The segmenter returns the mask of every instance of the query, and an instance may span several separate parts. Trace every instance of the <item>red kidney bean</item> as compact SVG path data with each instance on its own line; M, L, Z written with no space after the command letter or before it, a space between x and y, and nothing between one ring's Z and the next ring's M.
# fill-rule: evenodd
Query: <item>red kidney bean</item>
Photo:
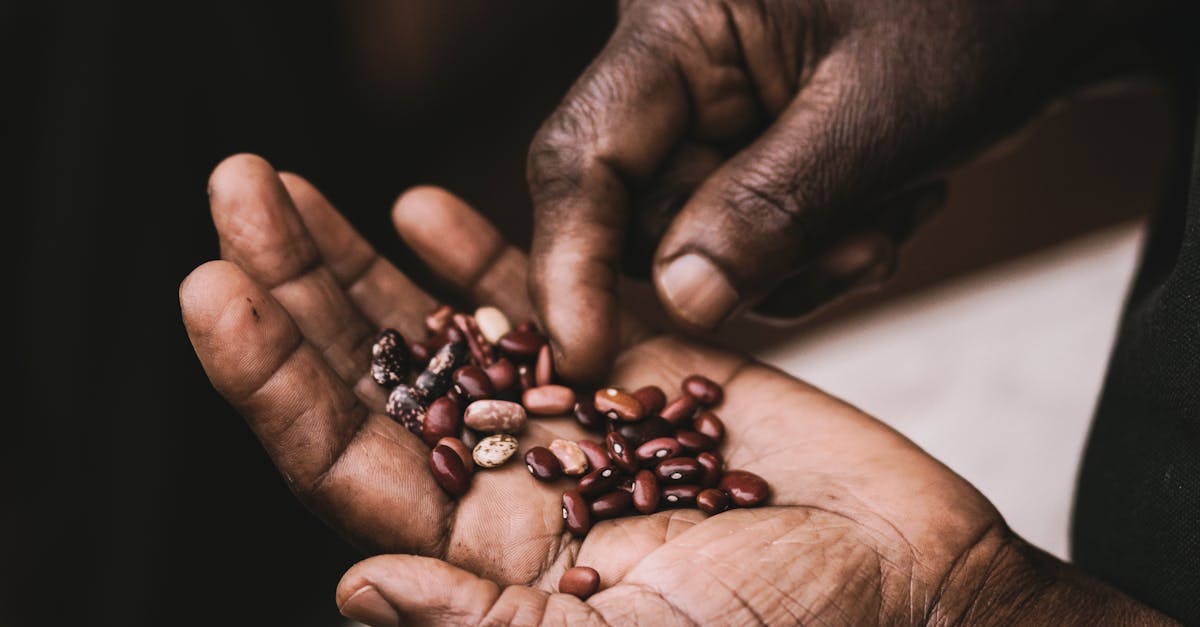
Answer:
M720 404L723 399L723 388L714 381L698 374L694 374L685 378L680 386L684 393L693 397L702 405L706 407L713 407Z
M596 520L614 518L623 514L630 509L632 502L632 497L630 493L619 490L615 490L598 497L590 503L590 513L592 518Z
M698 407L697 401L692 396L684 395L672 401L662 410L661 415L664 419L671 423L677 429L689 425Z
M456 451L448 446L438 445L431 450L430 457L430 468L435 479L444 490L454 496L460 496L466 493L470 486L470 475L465 469L461 459Z
M631 395L615 388L610 387L596 391L593 400L595 408L603 414L614 420L636 421L641 419L644 415L644 409L639 401Z
M569 489L562 494L562 514L567 530L578 538L584 537L591 526L590 508L583 496L576 489Z
M514 402L492 399L488 399L474 402L468 405L464 413L463 421L466 426L476 431L487 433L519 433L524 430L527 422L526 410L519 404Z
M409 348L413 361L413 368L424 368L432 355L432 351L427 344L420 342L413 342L409 344Z
M577 484L577 488L580 493L586 497L593 497L611 491L618 484L619 476L614 467L602 467L592 471L580 478Z
M387 328L381 331L372 346L371 367L371 375L373 380L381 386L390 387L404 382L410 371L412 360L408 344L400 333L394 329Z
M597 592L600 585L600 577L596 570L585 566L575 566L565 571L559 581L558 588L560 593L569 594L585 600Z
M526 320L517 324L514 328L517 332L534 333L540 333L538 326L533 320Z
M468 449L473 450L480 440L480 436L472 429L464 427L459 437L461 441Z
M619 432L609 432L606 437L606 447L608 454L614 465L621 470L631 473L635 471L637 467L634 455L634 451L630 449L628 442Z
M633 477L626 476L621 479L617 486L617 489L628 492L632 494L634 487L634 481Z
M572 411L576 401L574 392L571 388L559 385L542 385L525 390L522 396L522 403L530 413L543 416L549 416L564 415Z
M654 472L661 482L671 484L695 483L703 476L704 468L697 460L689 457L677 457L664 460L655 466Z
M657 479L650 470L640 470L634 477L632 496L634 506L639 513L650 514L657 511L661 494Z
M609 465L609 460L607 452L604 446L589 440L581 440L576 443L584 453L587 459L589 467L593 469L603 468Z
M468 353L465 343L457 342L451 342L442 346L432 357L424 370L416 379L413 387L417 390L427 399L431 400L443 395L450 389L452 382L452 374L458 367L466 363Z
M645 415L652 416L657 416L666 404L666 395L660 387L653 385L648 385L635 390L632 394L642 405Z
M454 391L462 398L464 403L469 404L474 401L492 398L495 394L495 388L487 373L478 366L469 364L457 368L453 373L452 378Z
M595 409L592 398L589 395L584 397L578 397L574 409L574 415L578 423L584 428L593 431L602 431L607 422L602 414Z
M719 455L713 452L701 452L696 457L697 462L703 467L704 471L699 483L702 487L709 488L715 487L718 483L723 473L723 461Z
M532 368L527 364L521 364L517 366L518 381L522 391L535 387L536 387L536 382L535 375Z
M695 431L678 431L675 437L681 446L684 453L688 455L695 455L701 452L705 452L713 450L717 444L711 438Z
M644 443L635 450L635 457L639 463L657 462L669 458L677 457L681 451L681 447L678 441L673 438L664 437L651 440Z
M430 404L426 411L426 415L422 429L422 438L430 447L435 446L442 438L457 436L462 430L462 410L460 404L449 397L441 397Z
M510 358L518 362L527 363L536 359L541 346L545 344L545 338L537 332L514 330L503 335L496 344L502 352Z
M468 474L474 474L475 467L471 449L472 447L455 437L444 437L437 442L435 446L445 446L455 451L460 458L464 467Z
M476 362L482 366L490 365L496 358L495 346L485 339L473 317L458 313L453 315L454 326L464 335L470 353Z
M696 507L706 514L711 516L722 512L728 509L730 501L729 496L724 492L718 489L709 488L701 491L696 497Z
M423 395L416 390L404 384L399 384L390 393L385 406L385 410L388 415L419 437L421 436L426 413L423 403Z
M725 472L718 484L718 488L727 493L733 505L740 507L753 507L764 504L769 497L770 488L764 479L753 473L742 470L730 470Z
M536 362L535 371L535 380L538 386L550 385L553 381L553 363L551 351L549 344L543 344L539 351Z
M496 392L504 392L514 387L517 383L518 376L516 368L511 361L505 358L501 358L485 368L488 377L492 384L493 388Z
M615 428L611 429L617 431L628 440L631 446L637 447L650 440L665 437L673 437L676 431L670 423L657 416L650 416L642 420L634 422L626 422L608 423Z
M542 481L553 481L562 475L562 468L556 456L548 449L544 447L538 446L529 449L524 458L528 471L536 478Z
M454 311L449 305L442 305L426 316L425 321L425 327L430 334L435 335L445 332L449 325L451 324Z
M576 443L570 440L562 439L554 439L549 445L549 449L559 460L563 473L569 476L578 476L584 474L588 468L588 459L582 448Z
M693 421L693 429L697 432L711 439L716 443L720 443L723 439L725 432L725 428L723 422L715 413L707 410L701 410L695 417Z
M661 487L661 501L664 507L682 507L694 505L698 494L702 490L699 486L692 484L686 485L673 485Z

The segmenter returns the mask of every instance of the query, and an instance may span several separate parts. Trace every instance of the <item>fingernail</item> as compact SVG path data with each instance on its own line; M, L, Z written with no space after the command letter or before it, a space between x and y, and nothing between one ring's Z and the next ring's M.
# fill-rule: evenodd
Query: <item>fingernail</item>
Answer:
M348 598L338 610L346 617L372 627L399 627L400 623L399 616L392 606L382 597L373 585L365 585Z
M738 294L722 271L707 258L699 254L689 253L676 258L660 273L659 284L664 294L684 320L697 327L708 328L714 327L730 314L738 301Z

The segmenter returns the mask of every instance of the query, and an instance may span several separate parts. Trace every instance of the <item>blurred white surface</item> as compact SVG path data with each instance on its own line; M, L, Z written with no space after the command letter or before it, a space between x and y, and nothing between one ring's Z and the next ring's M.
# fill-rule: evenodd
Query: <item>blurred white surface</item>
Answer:
M1077 468L1141 241L1141 225L1127 225L1085 237L899 300L775 347L759 357L855 405L889 423L968 480L993 501L1017 534L1059 557L1067 557L1068 525Z

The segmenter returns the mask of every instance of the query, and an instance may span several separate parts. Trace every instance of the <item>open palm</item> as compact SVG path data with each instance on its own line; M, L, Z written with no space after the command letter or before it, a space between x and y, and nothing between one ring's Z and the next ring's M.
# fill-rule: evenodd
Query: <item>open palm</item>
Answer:
M407 554L374 557L351 569L339 589L339 603L368 583L408 620L624 622L923 622L937 616L960 619L967 606L949 606L946 591L967 573L985 569L1015 541L996 511L974 488L882 423L813 387L747 358L650 332L630 317L621 322L627 339L610 380L627 389L654 384L671 391L686 374L699 372L725 385L726 399L718 409L728 433L723 452L728 467L750 470L767 479L773 491L769 507L728 511L708 518L696 510L676 510L599 522L582 542L563 530L560 496L568 481L547 485L532 479L520 463L476 474L471 490L458 501L447 497L427 471L428 447L382 412L385 393L368 378L369 346L378 327L393 326L409 337L420 336L424 315L438 303L371 248L313 187L295 175L279 175L262 159L242 155L223 162L214 173L209 191L223 259L200 266L183 282L180 295L186 328L213 384L245 417L296 494L316 514L367 552ZM497 305L519 319L531 316L525 293L525 256L505 243L484 219L446 192L420 188L399 201L393 217L401 236L433 269L476 303ZM574 564L589 565L601 573L603 590L586 601L553 592L560 574ZM570 418L532 420L521 450L557 438L592 438Z

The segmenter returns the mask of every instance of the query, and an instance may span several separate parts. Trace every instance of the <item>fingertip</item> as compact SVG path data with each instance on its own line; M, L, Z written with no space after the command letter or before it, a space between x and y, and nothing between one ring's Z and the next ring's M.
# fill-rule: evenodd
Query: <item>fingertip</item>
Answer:
M247 182L256 182L264 176L276 177L276 172L273 166L264 158L258 155L250 153L238 153L225 158L214 168L209 177L207 190L210 197L215 200L230 191L235 190Z
M699 331L712 330L731 316L741 300L741 296L726 273L711 257L700 251L688 252L656 264L653 277L657 294L668 315L687 329Z
M192 270L179 284L179 299L185 322L190 326L203 323L207 320L215 318L245 276L236 265L223 260L213 260L205 263Z

